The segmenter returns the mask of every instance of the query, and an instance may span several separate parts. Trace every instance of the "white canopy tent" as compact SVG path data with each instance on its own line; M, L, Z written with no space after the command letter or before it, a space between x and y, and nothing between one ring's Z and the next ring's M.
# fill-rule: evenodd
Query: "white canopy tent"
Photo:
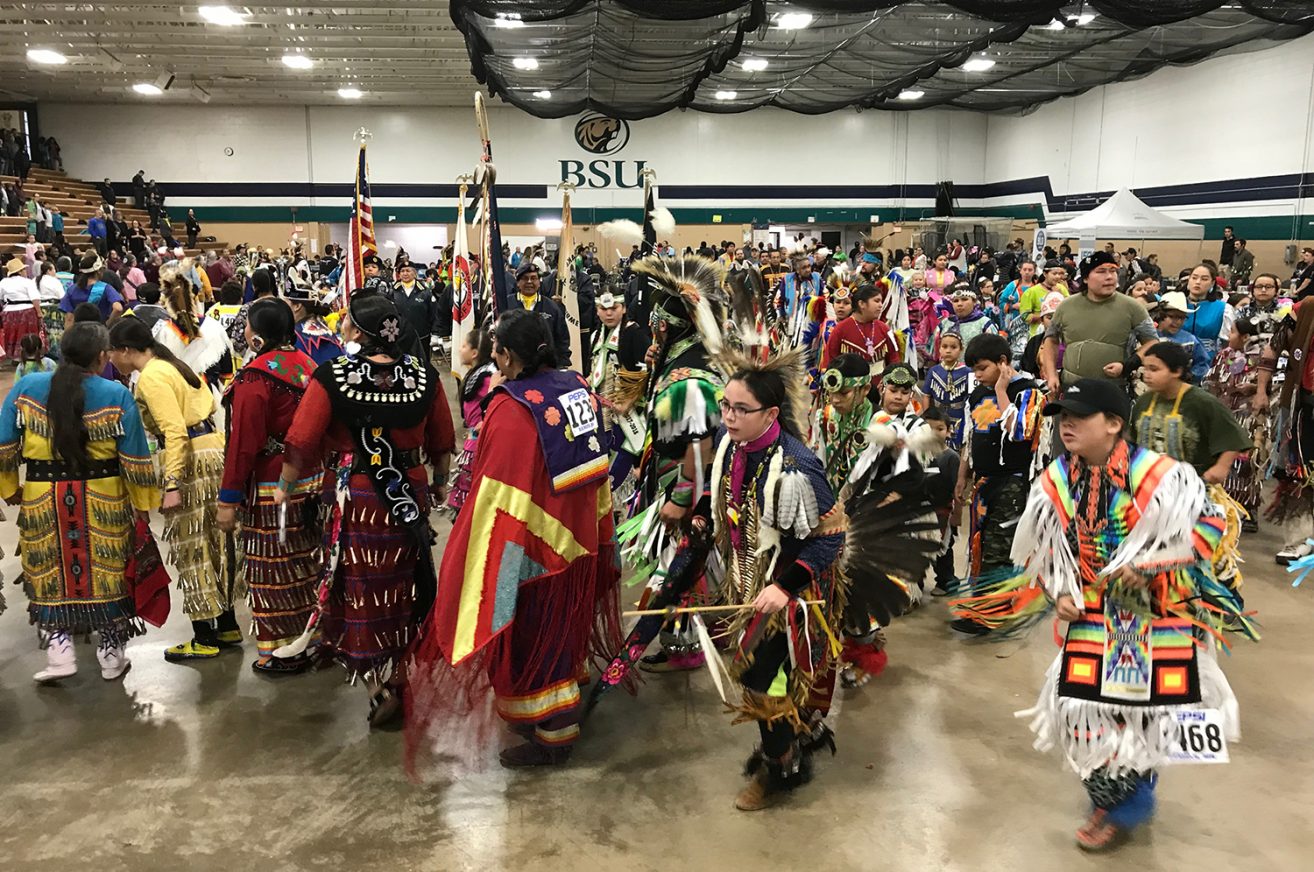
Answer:
M1048 239L1065 239L1089 237L1108 239L1132 239L1203 240L1204 226L1180 220L1156 211L1126 189L1118 191L1098 207L1073 219L1050 225L1044 228Z

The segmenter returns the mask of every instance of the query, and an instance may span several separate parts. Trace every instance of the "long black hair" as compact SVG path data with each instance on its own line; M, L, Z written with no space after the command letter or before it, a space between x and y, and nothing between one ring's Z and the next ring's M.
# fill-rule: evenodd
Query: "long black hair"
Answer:
M777 420L784 431L801 440L804 438L798 429L790 398L790 393L783 374L779 371L759 369L741 369L733 374L728 381L741 381L763 408L775 407L779 409Z
M61 339L61 360L52 377L48 401L48 413L51 430L52 453L78 473L84 473L89 467L90 461L86 450L88 436L83 419L85 408L84 380L98 365L101 354L110 347L109 333L101 323L80 322L72 325L65 331Z
M476 374L487 364L491 362L492 356L492 334L486 327L478 327L466 335L465 340L476 352L476 358L463 378L460 387L460 394L463 399L469 399L473 397L474 392L477 387Z
M511 353L522 362L523 368L516 378L525 378L533 375L545 368L555 368L557 364L556 352L548 326L543 317L530 311L517 309L503 314L496 323L493 334L497 345Z
M150 351L154 356L171 364L179 373L190 387L197 388L201 386L201 381L189 366L177 358L168 348L154 340L150 330L140 319L133 317L125 317L116 322L109 332L110 347L117 349L129 349L139 351Z
M283 301L276 298L262 298L253 302L248 310L247 321L252 331L260 341L259 351L264 352L277 348L295 345L296 340L294 316L289 306Z

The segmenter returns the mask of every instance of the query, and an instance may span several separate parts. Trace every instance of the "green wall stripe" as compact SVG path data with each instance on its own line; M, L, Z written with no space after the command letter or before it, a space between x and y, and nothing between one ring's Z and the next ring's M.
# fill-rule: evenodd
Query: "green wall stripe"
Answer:
M919 220L933 217L931 209L876 204L857 208L799 207L768 208L764 207L692 208L671 209L678 223L696 225L788 224L795 225L811 223L861 225L869 223L870 215L878 215L882 222ZM193 207L200 222L284 223L301 222L347 223L351 214L342 206L308 206L293 208L286 206L191 206L170 204L171 213L182 214ZM1293 217L1284 215L1191 219L1192 223L1203 224L1206 239L1221 238L1223 225L1231 225L1239 237L1258 240L1314 239L1314 214L1301 214L1293 232ZM393 224L450 224L456 221L455 207L425 206L374 207L375 225ZM960 209L957 217L1006 217L1045 221L1040 204L1016 204L998 207L976 207ZM576 225L588 225L619 218L641 221L640 208L575 208L573 212ZM532 224L537 218L560 217L555 208L503 207L498 211L502 224Z

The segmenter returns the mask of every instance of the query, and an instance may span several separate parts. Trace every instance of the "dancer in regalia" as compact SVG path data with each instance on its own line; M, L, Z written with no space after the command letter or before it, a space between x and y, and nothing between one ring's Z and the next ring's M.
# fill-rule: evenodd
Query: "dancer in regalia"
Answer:
M325 498L330 508L323 544L325 554L320 596L323 642L347 670L351 680L363 679L370 694L370 726L383 727L400 719L406 676L401 661L433 599L435 584L428 511L443 500L454 441L450 411L437 374L427 362L402 352L403 324L393 303L379 294L364 290L353 295L342 318L342 336L361 347L357 354L340 357L316 368L285 438L284 463L274 495L275 505L287 504L309 472L323 464ZM432 485L425 468L425 460L433 469Z
M78 323L64 332L61 365L52 373L33 373L15 382L0 408L0 497L18 506L19 548L25 589L30 599L29 614L46 648L47 666L33 677L39 682L52 682L76 673L74 638L91 630L98 634L96 653L104 680L117 680L131 666L125 652L126 641L144 631L124 569L132 553L134 520L159 505L156 475L136 403L125 386L99 377L107 362L109 336L101 324ZM19 464L25 464L25 484L19 484Z
M508 768L564 764L578 738L581 713L580 678L591 654L609 656L620 643L615 550L608 472L607 437L601 426L600 402L579 374L555 369L558 357L546 322L532 312L514 311L502 315L494 329L494 358L504 379L487 401L467 503L457 517L443 557L437 599L416 651L407 727L410 751L430 742L449 744L454 735L477 731L491 697L497 713L524 742L501 751L500 762Z
M1239 617L1236 599L1213 577L1212 558L1225 522L1190 466L1128 442L1122 437L1130 414L1127 396L1114 381L1080 379L1044 408L1045 415L1058 415L1058 429L1067 454L1051 463L1034 483L1013 542L1012 561L1023 568L1024 586L966 603L966 611L995 608L1014 619L1043 613L1048 599L1068 626L1062 649L1049 670L1036 706L1017 715L1029 719L1040 750L1058 746L1070 767L1082 778L1093 809L1075 839L1083 850L1109 849L1153 817L1157 772L1178 745L1179 712L1212 708L1219 714L1218 741L1236 738L1239 707L1213 653L1222 619Z
M818 410L812 430L812 447L823 463L827 481L837 495L848 480L854 464L868 445L867 428L875 412L868 397L871 381L870 364L856 354L846 353L835 358L820 379L825 395L825 404Z
M220 530L216 522L216 502L224 465L224 437L215 427L216 398L206 381L153 336L142 320L122 317L110 330L111 360L121 374L139 373L135 393L146 429L160 441L163 495L161 509L166 519L162 539L170 545L169 558L177 573L177 586L182 593L184 610L192 624L193 639L168 648L163 655L170 662L217 658L223 649L238 649L243 638L232 605L245 591L244 583L226 570L226 558ZM156 337L166 322L159 322Z
M633 494L635 470L643 450L646 432L646 423L641 404L647 373L645 355L651 343L651 336L646 327L627 319L624 298L608 290L597 296L596 307L600 329L594 334L589 379L590 388L603 400L602 421L611 443L611 460L610 475L615 507L622 508Z
M648 442L641 465L635 513L624 526L621 538L627 560L636 567L641 578L649 578L651 590L659 586L706 477L712 458L712 439L721 421L719 406L724 379L711 362L711 355L720 351L724 266L697 256L653 256L636 262L632 269L653 278L659 298L654 301L650 317L654 352L647 399ZM652 672L696 669L704 663L702 648L687 621L677 618L661 634L662 650L643 659L640 668Z
M227 534L235 531L241 519L240 539L258 654L251 667L259 674L275 676L300 673L312 664L307 653L284 659L273 656L275 649L295 641L303 631L315 606L316 586L321 569L319 508L323 471L317 466L302 471L301 478L290 491L286 511L275 506L274 493L283 465L286 435L315 368L315 362L297 349L292 310L281 300L264 299L254 302L246 314L245 341L256 356L236 374L223 399L228 413L223 481L218 496L217 523Z

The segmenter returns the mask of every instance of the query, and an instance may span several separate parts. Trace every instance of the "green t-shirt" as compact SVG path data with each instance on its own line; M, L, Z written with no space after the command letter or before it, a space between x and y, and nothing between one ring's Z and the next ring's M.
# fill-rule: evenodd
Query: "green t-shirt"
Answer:
M1137 444L1192 465L1201 474L1211 467L1222 453L1229 451L1249 451L1253 442L1229 410L1213 395L1196 386L1187 386L1178 403L1177 415L1173 414L1174 402L1148 392L1139 397L1133 407L1131 425Z
M1033 314L1040 312L1043 301L1052 291L1040 283L1029 287L1022 292L1019 303L1019 311L1022 318L1027 320ZM1038 320L1034 323L1029 324L1029 336L1036 336L1044 327L1043 320ZM1066 297L1070 295L1066 283L1059 282L1054 289Z
M1056 339L1064 347L1062 361L1062 383L1068 386L1080 378L1105 378L1103 368L1107 363L1125 361L1129 339L1135 336L1137 345L1158 339L1158 335L1145 307L1141 302L1123 294L1116 293L1101 301L1093 301L1085 294L1070 296L1060 304L1045 334Z

